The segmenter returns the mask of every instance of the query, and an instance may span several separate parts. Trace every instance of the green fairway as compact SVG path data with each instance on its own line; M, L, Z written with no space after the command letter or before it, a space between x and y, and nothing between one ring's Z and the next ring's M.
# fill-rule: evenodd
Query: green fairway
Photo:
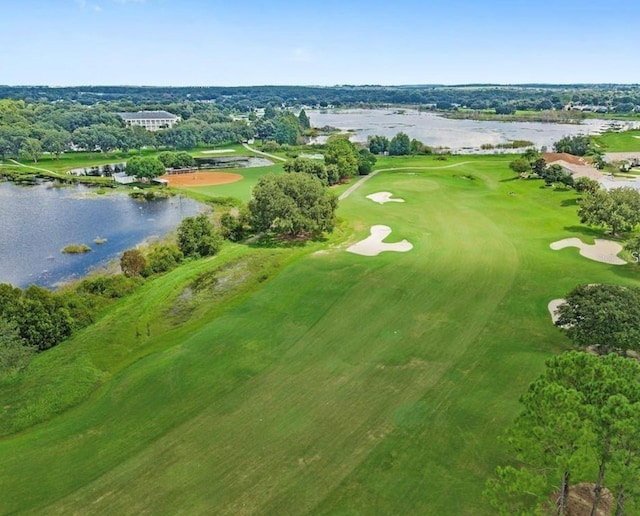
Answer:
M640 130L629 130L631 131L617 132L608 132L592 138L597 148L605 152L640 152Z
M142 291L112 307L101 322L37 359L22 384L0 385L0 404L5 418L30 417L23 403L45 412L54 395L22 399L24 389L47 389L45 372L58 366L69 377L77 370L81 394L66 404L80 404L49 420L0 439L0 512L140 514L417 514L492 515L481 496L487 478L506 457L496 438L518 412L518 397L543 368L545 358L568 347L568 342L551 323L546 303L565 294L579 283L637 284L635 266L613 266L586 260L574 249L551 251L549 243L571 236L593 237L595 233L577 224L575 193L543 189L541 181L514 180L505 156L465 156L441 161L432 157L382 158L376 168L398 168L370 178L339 205L342 232L307 248L275 249L229 245L220 257L188 264L146 285ZM346 247L368 236L371 225L389 225L388 243L406 239L414 245L408 253L387 252L371 258L347 253ZM211 299L181 312L185 289L197 276L216 267L227 280L212 282ZM243 189L266 169L245 169L246 180L206 191L206 195L247 197ZM366 195L387 190L406 202L380 205L366 199ZM73 391L73 381L57 378L62 393ZM137 327L151 328L138 340ZM4 422L4 435L13 428Z

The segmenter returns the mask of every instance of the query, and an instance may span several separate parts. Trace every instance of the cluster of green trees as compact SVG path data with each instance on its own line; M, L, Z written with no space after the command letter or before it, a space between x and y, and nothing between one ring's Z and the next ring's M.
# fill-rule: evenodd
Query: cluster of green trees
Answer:
M179 152L165 151L160 153L157 157L139 156L134 156L128 159L125 170L129 176L134 176L138 178L154 178L164 174L167 168L173 168L177 169L194 167L196 164L195 158L186 152Z
M566 171L559 165L555 164L548 166L545 160L536 149L527 149L521 156L509 163L509 167L515 172L519 174L523 177L529 177L533 176L544 180L546 185L561 184L568 187L574 187L574 180L572 174Z
M622 515L630 504L637 508L640 480L640 362L613 354L602 356L574 351L547 360L547 369L529 388L521 398L522 412L508 431L504 440L513 460L512 465L497 468L496 478L490 480L485 494L493 507L502 515L565 514L571 486L581 482L588 482L592 487L591 515L597 514L605 486L614 494L616 502L616 515Z
M598 189L590 191L586 191L578 201L579 208L578 215L582 223L609 229L612 235L633 231L640 223L640 192L630 187L624 187L610 190Z
M556 326L577 346L590 352L571 352L547 361L547 371L532 384L521 400L524 410L509 430L505 441L517 464L498 468L496 477L489 482L487 494L491 503L502 514L531 514L536 512L565 514L570 486L580 482L588 482L594 487L591 514L596 514L605 486L616 494L616 515L623 514L628 502L639 503L637 487L640 476L640 362L634 358L640 350L640 288L603 284L583 284L571 291L557 310Z
M588 154L591 146L589 137L584 135L577 135L573 136L566 136L554 143L554 152L567 153L577 156L584 156Z
M136 283L126 278L114 276L110 277L85 279L74 287L55 292L33 285L23 290L8 284L0 284L0 375L24 367L32 353L51 348L70 336L75 331L92 323L101 309L113 299L127 295L135 289Z
M36 286L31 286L24 290L5 284L0 284L0 316L10 322L15 324L21 337L27 345L33 346L39 350L48 349L70 335L74 329L85 326L92 321L91 307L79 300L77 295L70 293L55 294L43 288Z
M186 152L177 152L165 151L158 154L157 159L167 168L172 168L177 169L194 167L196 164L195 158Z
M594 349L603 354L614 352L624 355L628 350L640 351L640 288L603 284L587 284L578 286L565 297L565 302L558 307L556 324L578 347Z
M254 128L245 120L234 120L213 104L200 103L194 107L188 103L168 105L161 109L173 109L184 119L172 128L154 132L135 126L128 126L116 113L125 109L128 104L104 103L88 106L70 102L51 103L42 101L27 103L22 100L2 99L0 103L0 159L25 157L37 163L42 153L47 152L58 158L64 152L75 150L110 152L117 149L125 153L147 147L180 149L193 148L199 143L214 144L245 141L253 136ZM138 109L159 109L156 105L136 107Z
M390 141L386 136L374 135L369 137L367 143L369 151L373 154L387 154L392 156L413 155L424 155L433 153L433 149L416 139L411 140L406 133L398 132Z
M17 373L26 367L37 350L35 346L28 344L26 340L20 335L19 329L16 323L3 317L0 317L0 378L8 374Z
M128 159L125 170L126 170L127 175L139 178L154 178L163 175L165 172L165 166L158 158L153 157L134 156Z
M255 121L255 135L263 141L273 141L280 145L297 145L303 143L303 136L308 132L311 127L310 121L304 109L302 109L297 117L291 110L276 110L272 105L268 105L264 111L264 115Z
M342 135L329 138L324 150L324 160L297 157L284 163L284 171L292 173L304 173L318 178L327 187L349 179L356 175L369 175L378 159L366 148L359 148Z
M139 249L130 249L124 252L120 260L120 266L123 273L126 277L148 277L170 271L176 267L186 258L200 258L214 255L218 253L222 247L223 239L221 232L217 231L207 214L203 213L197 216L185 218L178 227L176 243L166 243L154 246L145 253Z
M340 182L341 178L340 172L336 165L326 165L325 162L320 160L301 157L298 157L294 159L287 161L284 165L285 172L292 173L304 173L316 177L326 186L334 185Z
M250 223L253 230L257 232L272 232L282 236L292 238L309 237L314 238L319 236L323 233L332 231L336 223L335 212L337 205L337 198L318 177L304 173L291 173L280 175L268 175L261 177L253 192L252 198L248 205L250 216Z

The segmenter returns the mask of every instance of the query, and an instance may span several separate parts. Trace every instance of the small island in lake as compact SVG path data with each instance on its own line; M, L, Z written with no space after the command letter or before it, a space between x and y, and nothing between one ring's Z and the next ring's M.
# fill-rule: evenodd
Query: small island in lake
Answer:
M67 254L78 254L85 253L91 251L91 248L85 244L69 244L63 248L61 252Z

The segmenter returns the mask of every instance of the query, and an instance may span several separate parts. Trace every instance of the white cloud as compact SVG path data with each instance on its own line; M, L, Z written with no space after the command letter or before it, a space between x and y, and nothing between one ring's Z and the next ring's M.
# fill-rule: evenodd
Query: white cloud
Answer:
M86 10L88 9L94 12L98 13L102 11L102 7L98 4L92 3L87 0L75 0L75 2L81 10Z
M293 50L293 51L290 57L290 61L301 63L309 63L313 62L313 57L311 53L308 49L304 48L297 48Z

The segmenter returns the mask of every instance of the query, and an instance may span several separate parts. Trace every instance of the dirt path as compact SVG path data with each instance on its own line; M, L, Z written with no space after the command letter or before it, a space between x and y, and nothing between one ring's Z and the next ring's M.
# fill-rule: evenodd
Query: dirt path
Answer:
M365 182L376 175L381 172L387 172L405 170L438 170L452 168L476 162L478 161L467 161L448 165L433 167L417 166L397 167L374 170L371 174L363 177L345 191L339 196L339 200L343 200L347 198Z
M244 143L243 142L243 147L252 152L272 159L284 162L289 161L285 158L279 157L272 154L267 153L251 148L248 144Z

